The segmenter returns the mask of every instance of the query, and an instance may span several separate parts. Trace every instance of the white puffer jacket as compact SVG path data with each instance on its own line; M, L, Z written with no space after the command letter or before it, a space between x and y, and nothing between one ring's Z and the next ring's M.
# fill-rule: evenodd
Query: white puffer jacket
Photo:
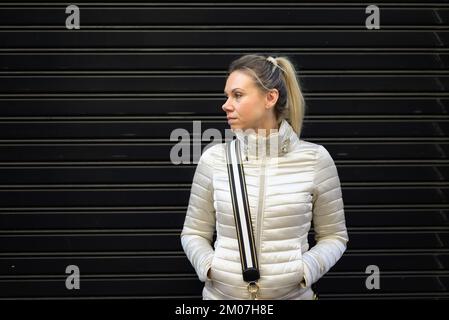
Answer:
M279 147L275 153L268 151L261 156L256 149L256 134L239 131L234 132L241 143L244 171L260 270L258 299L314 299L314 293L310 286L321 278L341 257L346 249L348 237L345 221L344 208L338 173L331 155L323 146L300 139L286 120L282 120L279 131L261 139L267 144L277 142ZM206 149L201 156L194 175L186 217L181 235L181 243L200 280L204 282L203 299L251 299L243 277L226 163L225 144L220 143ZM316 244L309 251L308 233L313 220ZM211 244L215 228L217 235L213 248ZM211 278L207 277L209 267Z

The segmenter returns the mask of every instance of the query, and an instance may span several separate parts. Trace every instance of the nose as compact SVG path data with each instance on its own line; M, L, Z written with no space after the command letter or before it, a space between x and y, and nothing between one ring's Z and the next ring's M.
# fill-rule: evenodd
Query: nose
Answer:
M222 106L223 111L225 111L227 113L233 110L233 109L230 103L228 103L229 99L229 97Z

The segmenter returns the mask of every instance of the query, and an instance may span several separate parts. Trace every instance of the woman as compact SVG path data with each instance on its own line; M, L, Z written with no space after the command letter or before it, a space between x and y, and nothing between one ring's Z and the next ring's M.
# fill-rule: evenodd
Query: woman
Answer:
M333 159L327 150L321 145L299 139L304 115L304 101L292 62L286 57L268 57L252 54L241 57L230 64L225 89L227 99L222 107L227 116L229 124L240 143L251 218L260 270L259 288L256 299L317 299L312 287L340 258L346 249L348 239L339 177ZM225 144L221 143L208 148L201 156L194 175L187 212L181 236L182 245L200 280L205 283L202 294L204 299L253 299L242 276L242 268L226 164ZM307 234L313 221L316 245L309 249ZM216 227L217 238L212 248L211 244Z

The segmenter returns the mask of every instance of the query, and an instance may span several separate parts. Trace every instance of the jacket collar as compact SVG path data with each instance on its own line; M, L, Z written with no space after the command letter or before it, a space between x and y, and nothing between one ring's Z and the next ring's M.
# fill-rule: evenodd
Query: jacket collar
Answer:
M259 135L253 130L245 130L237 129L233 131L240 143L243 160L257 159L256 160L266 157L278 157L288 153L294 135L297 135L287 120L283 119L280 124L279 130L272 129L267 137Z

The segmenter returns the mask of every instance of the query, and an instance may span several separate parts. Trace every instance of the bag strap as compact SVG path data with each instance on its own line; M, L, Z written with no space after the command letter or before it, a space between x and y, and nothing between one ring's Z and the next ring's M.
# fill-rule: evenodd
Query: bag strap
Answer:
M227 168L231 193L232 204L233 208L240 254L242 269L243 279L248 282L254 287L255 281L260 278L259 268L251 219L250 209L248 199L246 185L240 147L238 139L226 142L226 152Z

